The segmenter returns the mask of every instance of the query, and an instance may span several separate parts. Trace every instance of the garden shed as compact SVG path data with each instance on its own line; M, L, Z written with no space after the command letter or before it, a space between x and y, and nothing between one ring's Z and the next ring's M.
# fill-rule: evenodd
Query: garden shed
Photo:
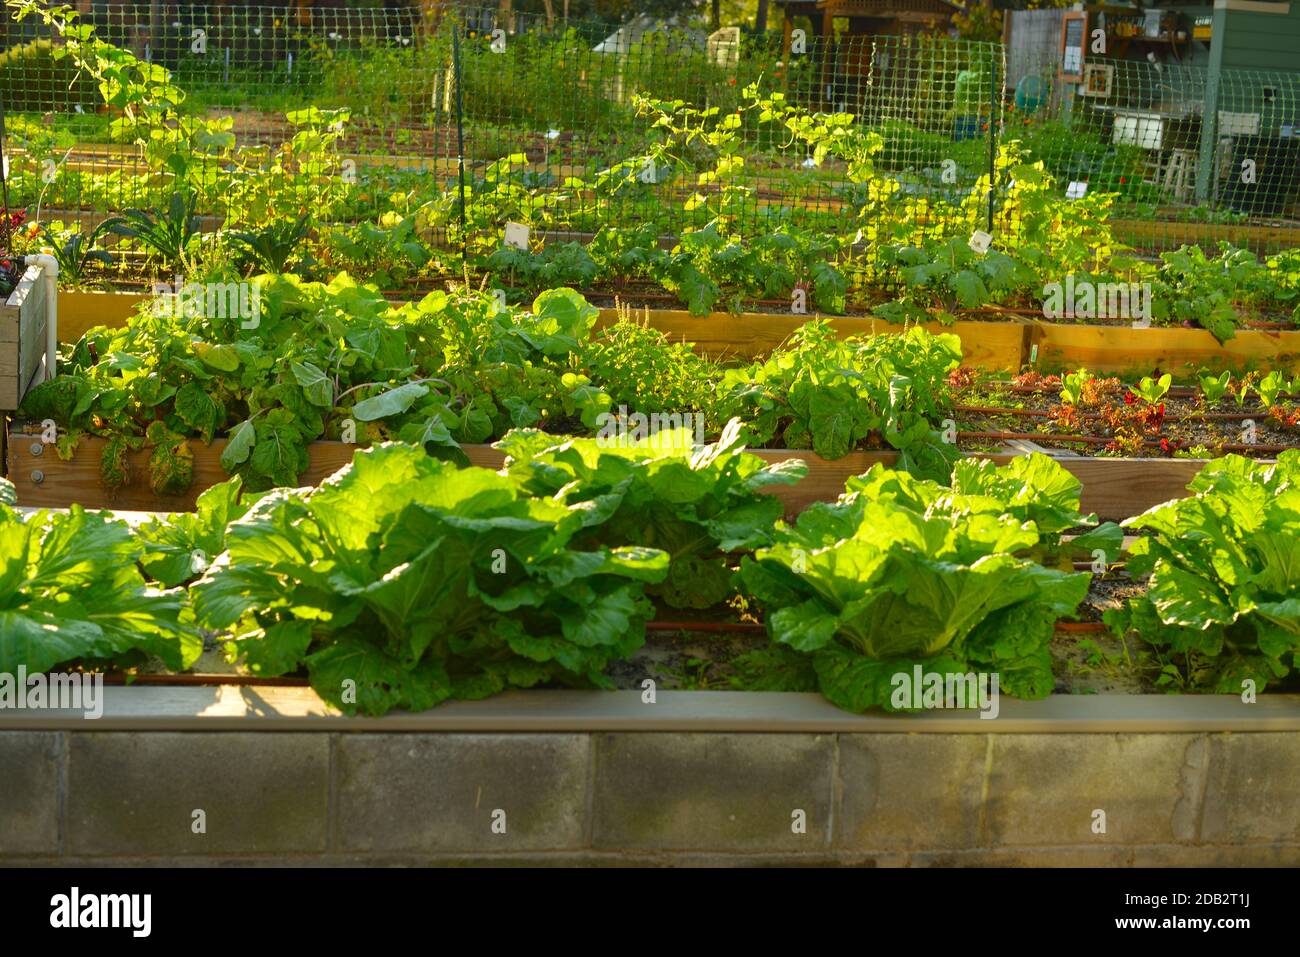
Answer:
M960 8L946 0L789 0L780 4L783 14L784 48L789 50L796 17L808 17L815 36L830 37L835 34L835 20L847 20L843 36L848 37L929 32L946 25Z

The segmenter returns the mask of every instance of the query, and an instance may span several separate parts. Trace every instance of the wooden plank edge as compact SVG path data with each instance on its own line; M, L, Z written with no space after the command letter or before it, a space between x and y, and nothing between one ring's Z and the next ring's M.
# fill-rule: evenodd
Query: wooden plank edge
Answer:
M207 488L228 478L218 461L226 440L218 439L209 446L194 442L194 483L183 496L156 495L147 486L148 465L145 451L130 455L132 481L113 493L103 488L99 478L99 457L104 440L93 437L84 439L72 460L64 462L34 435L12 430L7 436L7 474L17 489L18 505L32 507L67 507L75 503L90 508L170 512L192 510L197 496ZM1154 505L1186 495L1186 485L1207 461L1195 459L1078 458L1057 460L1082 482L1082 509L1109 520L1118 520L1142 513ZM893 451L859 451L837 460L825 460L809 450L752 450L770 463L796 458L808 463L808 475L797 484L764 489L782 500L788 514L793 516L815 502L835 500L850 477L864 473L875 464L892 465L898 457ZM337 442L314 442L308 447L312 463L300 479L302 485L316 485L350 461L358 446ZM472 465L499 469L505 459L502 453L488 445L469 445L464 449ZM978 455L1001 465L1017 456L1003 453Z

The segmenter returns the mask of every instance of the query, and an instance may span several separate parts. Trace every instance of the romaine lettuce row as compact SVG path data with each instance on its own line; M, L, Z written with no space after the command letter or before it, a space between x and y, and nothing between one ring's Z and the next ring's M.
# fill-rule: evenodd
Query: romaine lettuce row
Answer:
M741 575L752 594L766 605L769 633L775 641L811 656L822 692L836 705L857 712L873 706L890 707L891 677L916 665L933 672L998 672L1003 692L1034 699L1048 695L1054 685L1048 648L1057 619L1072 614L1086 594L1091 576L1045 567L1034 559L1044 538L1030 514L1042 514L1050 526L1076 525L1078 498L1062 492L1051 471L1061 466L1040 455L1041 463L988 474L988 465L963 467L962 484L988 494L969 494L878 466L849 482L849 489L836 504L814 504L792 526L778 525L774 544L742 562Z
M226 550L193 588L196 616L207 627L236 634L232 647L258 674L282 674L305 664L314 687L325 699L349 711L380 714L394 707L427 708L449 697L478 698L510 686L526 687L545 681L607 687L603 672L610 660L630 655L644 640L644 623L653 613L643 588L667 575L668 555L651 547L578 548L574 540L589 519L588 508L528 494L517 479L480 468L459 469L408 445L386 444L363 451L316 490L276 490L227 527Z
M1125 522L1124 526L1149 531L1130 548L1128 567L1135 576L1150 573L1148 592L1105 616L1107 624L1118 633L1132 632L1171 656L1160 683L1221 693L1242 693L1248 679L1258 692L1300 667L1300 452L1286 450L1273 465L1230 455L1207 464L1189 485L1192 497L1165 503Z
M671 559L666 581L648 590L673 607L710 607L734 593L733 568L735 560L729 553L766 544L783 510L780 500L761 491L764 487L794 483L806 474L806 466L799 459L770 464L743 449L739 419L726 424L717 443L696 448L690 429L664 430L642 439L561 439L533 430L515 430L495 446L508 454L506 468L530 494L551 497L576 509L583 518L583 531L577 540L585 545L632 545L664 549Z
M184 594L177 590L162 591L146 584L136 563L143 550L125 522L74 506L66 512L40 511L24 515L12 509L13 486L0 479L0 503L0 673L15 674L20 665L33 674L78 660L90 663L112 660L125 664L138 664L146 654L157 656L172 670L185 670L197 659L202 647L198 631L179 622Z

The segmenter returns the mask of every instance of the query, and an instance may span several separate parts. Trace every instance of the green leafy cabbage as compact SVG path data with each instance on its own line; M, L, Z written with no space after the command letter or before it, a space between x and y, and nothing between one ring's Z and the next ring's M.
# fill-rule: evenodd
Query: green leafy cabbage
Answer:
M642 438L561 439L533 430L515 430L495 446L508 453L507 471L520 477L530 494L551 496L570 505L583 504L584 530L578 541L594 544L626 544L663 549L671 557L668 578L649 590L674 607L708 607L726 599L734 590L731 552L767 544L784 507L778 498L760 492L767 487L794 483L806 474L806 466L799 459L770 464L743 449L740 420L731 420L716 443L697 447L689 428L667 429Z
M73 505L67 512L39 511L25 515L13 508L13 485L0 479L0 623L0 673L16 674L19 666L34 674L75 661L114 661L137 665L145 654L159 657L168 668L185 671L202 651L197 631L179 622L184 592L160 590L147 584L136 563L144 549L125 522Z
M1222 693L1242 693L1247 680L1259 691L1283 678L1300 665L1300 451L1284 451L1273 465L1231 455L1208 463L1188 486L1193 496L1161 504L1122 524L1150 533L1133 543L1127 565L1133 575L1151 574L1147 592L1104 616L1108 625L1119 633L1133 631L1172 658L1165 683Z
M822 692L836 705L855 712L890 704L892 676L914 669L944 673L997 672L1001 689L1018 697L1039 698L1049 694L1054 684L1048 647L1057 619L1071 614L1086 594L1090 576L1045 567L1031 557L1044 541L1032 513L1058 525L1077 514L1077 494L1073 506L1049 492L1041 503L1032 501L1040 488L1055 489L1058 464L1041 455L1036 463L997 470L973 464L959 473L962 483L983 490L973 495L878 466L855 480L836 504L813 504L792 526L778 525L775 544L742 563L741 574L750 591L767 606L768 631L775 641L811 657ZM1008 501L991 494L999 488L1019 490Z
M318 694L345 710L381 714L392 708L427 709L450 697L472 698L547 681L608 687L603 671L610 660L627 656L641 645L651 609L643 586L665 578L669 556L655 549L632 547L578 549L572 545L589 508L530 495L514 479L483 468L458 468L408 445L384 444L355 454L353 462L313 490L274 490L226 528L226 549L192 588L197 619L211 629L236 631L234 646L257 674L280 675L304 665Z

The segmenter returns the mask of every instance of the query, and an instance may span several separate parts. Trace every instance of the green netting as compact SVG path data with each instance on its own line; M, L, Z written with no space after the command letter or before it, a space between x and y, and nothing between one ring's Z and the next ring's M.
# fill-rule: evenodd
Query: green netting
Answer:
M1300 73L1222 70L1215 83L1206 67L1132 60L1090 59L1082 85L1053 80L1049 68L1020 79L1007 117L1006 136L1017 137L1064 184L1086 184L1087 191L1115 193L1116 236L1136 247L1153 251L1193 242L1208 246L1227 240L1263 251L1295 245L1300 238L1297 204L1300 200Z
M1296 245L1300 194L1300 76L1228 70L1213 83L1203 68L1123 60L1089 60L1087 84L1063 84L1046 68L1006 83L1003 46L922 36L834 38L798 35L789 51L775 35L759 42L734 30L709 34L639 19L622 27L468 8L426 22L415 9L328 9L303 12L294 7L95 4L85 19L103 37L172 72L189 114L224 118L239 144L270 163L304 128L285 114L313 107L351 111L341 135L329 138L330 175L342 178L338 199L320 207L339 219L360 221L436 198L452 221L461 216L457 157L465 160L465 217L471 230L497 230L509 218L548 230L593 232L603 226L649 223L672 234L722 216L739 230L759 230L781 222L843 234L860 227L863 240L908 240L1017 227L1009 165L997 161L1004 150L1046 166L1060 195L1115 193L1116 237L1146 252L1225 239L1263 251ZM42 209L42 218L97 218L115 210L165 204L178 176L116 130L94 86L51 50L49 38L26 22L8 25L6 52L0 58L0 100L6 112L10 202ZM876 137L869 176L849 161L820 153L780 122L764 121L747 90L817 114L852 114L852 135ZM206 212L227 217L234 199L213 191ZM198 149L186 176L218 160ZM720 167L727 154L744 160Z

